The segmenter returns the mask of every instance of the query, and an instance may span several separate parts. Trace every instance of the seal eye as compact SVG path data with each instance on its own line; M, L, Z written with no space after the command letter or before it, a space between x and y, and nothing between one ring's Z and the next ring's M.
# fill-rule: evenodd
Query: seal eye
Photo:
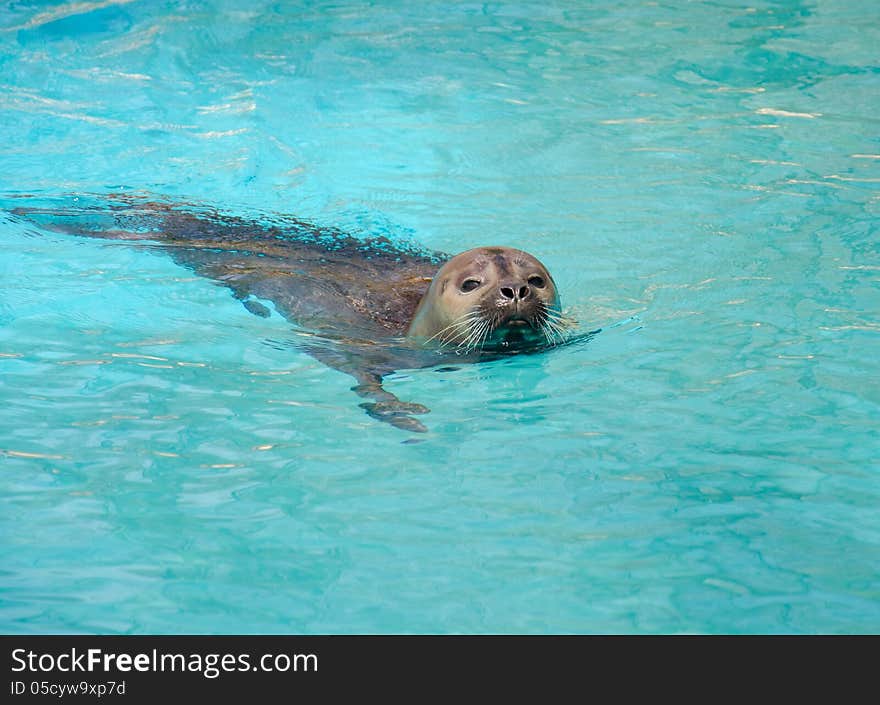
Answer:
M541 289L545 287L545 281L542 277L537 275L534 275L530 277L529 276L528 281L529 285Z
M475 279L466 279L461 285L460 289L464 292L470 292L474 290L480 286L480 282Z

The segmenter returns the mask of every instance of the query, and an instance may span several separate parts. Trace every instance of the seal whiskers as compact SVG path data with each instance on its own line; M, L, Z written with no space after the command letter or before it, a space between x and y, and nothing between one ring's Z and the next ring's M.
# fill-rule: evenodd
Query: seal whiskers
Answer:
M565 330L571 326L571 321L558 312L543 306L539 313L538 321L541 328L548 341L551 345L556 346L565 342Z
M424 342L430 342L438 338L441 346L441 347L451 341L456 333L460 333L463 335L469 331L474 324L480 321L480 315L478 310L473 310L467 312L447 326L430 337ZM461 327L465 327L465 331L460 331ZM451 330L448 336L444 334Z

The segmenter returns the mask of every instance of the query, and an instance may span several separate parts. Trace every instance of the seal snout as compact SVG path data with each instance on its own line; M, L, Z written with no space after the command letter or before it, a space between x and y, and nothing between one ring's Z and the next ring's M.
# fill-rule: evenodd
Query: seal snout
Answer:
M536 312L536 301L531 289L525 280L509 280L498 287L498 298L496 303L500 317L496 322L496 326L516 327L525 326L533 326Z
M506 284L500 287L499 291L502 299L512 303L527 299L530 296L531 292L530 288L525 283L519 284Z
M546 339L553 334L559 314L559 301L554 282L545 267L533 255L511 248L492 247L469 250L452 258L441 267L419 305L408 331L410 336L439 341L440 345L454 344L463 349L488 349L524 345Z

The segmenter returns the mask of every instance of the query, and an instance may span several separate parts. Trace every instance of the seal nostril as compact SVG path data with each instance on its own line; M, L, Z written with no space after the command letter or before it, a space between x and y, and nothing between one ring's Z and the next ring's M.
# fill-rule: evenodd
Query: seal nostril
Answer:
M501 287L500 292L503 297L508 299L512 299L515 297L514 290L510 287Z
M522 286L519 290L519 297L521 300L526 299L529 295L530 291L528 287L526 286Z

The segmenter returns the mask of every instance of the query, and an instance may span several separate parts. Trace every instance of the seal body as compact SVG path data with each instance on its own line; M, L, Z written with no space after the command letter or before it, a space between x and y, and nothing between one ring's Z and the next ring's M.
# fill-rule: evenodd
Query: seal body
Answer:
M365 241L332 228L320 228L292 217L247 219L229 216L210 208L125 196L74 207L17 208L13 212L49 229L96 238L128 241L167 253L174 261L229 288L251 313L262 316L272 315L272 309L311 334L298 346L328 365L353 376L359 382L353 389L368 400L360 405L372 416L409 431L427 430L413 415L429 411L422 405L403 402L382 387L382 378L395 370L437 366L453 355L456 362L481 360L486 355L518 351L552 343L561 336L562 323L555 283L546 268L530 254L504 247L477 248L453 257L391 242L383 237Z

